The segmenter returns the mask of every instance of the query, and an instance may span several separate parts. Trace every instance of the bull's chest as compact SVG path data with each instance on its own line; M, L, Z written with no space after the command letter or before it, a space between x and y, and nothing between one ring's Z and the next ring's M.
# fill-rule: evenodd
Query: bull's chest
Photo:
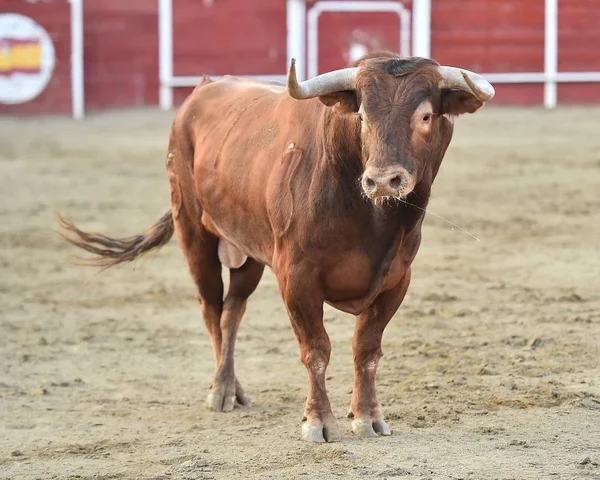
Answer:
M388 259L382 259L377 262L370 258L363 252L356 250L345 253L343 260L339 262L324 273L325 285L325 298L326 302L338 309L356 315L364 311L380 293L396 286L402 279L410 266L412 259L400 253L396 253Z

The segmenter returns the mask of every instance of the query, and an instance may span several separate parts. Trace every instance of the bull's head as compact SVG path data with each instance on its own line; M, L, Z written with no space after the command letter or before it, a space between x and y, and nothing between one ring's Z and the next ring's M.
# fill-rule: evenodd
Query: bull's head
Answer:
M376 202L388 198L405 199L425 176L431 183L452 136L452 123L447 117L464 113L473 113L494 96L494 90L491 84L475 73L462 69L441 66L432 60L421 58L400 58L394 55L385 53L366 57L358 62L355 67L329 72L301 83L297 83L294 60L288 74L288 92L295 99L317 98L327 106L335 106L340 114L352 114L360 125L356 130L361 136L363 172L360 181L365 194Z

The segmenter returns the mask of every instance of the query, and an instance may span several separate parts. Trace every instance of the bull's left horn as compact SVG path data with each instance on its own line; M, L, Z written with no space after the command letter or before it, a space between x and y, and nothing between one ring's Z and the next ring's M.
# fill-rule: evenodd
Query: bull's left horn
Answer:
M495 93L494 87L486 80L482 76L470 71L454 67L440 66L439 70L442 75L443 79L440 84L440 88L454 89L466 91L474 96L480 101L484 103L490 100L494 97Z
M287 78L287 89L290 96L296 99L307 99L329 94L336 92L355 89L355 79L358 67L342 69L326 73L300 83L297 81L295 65L295 59L292 59Z

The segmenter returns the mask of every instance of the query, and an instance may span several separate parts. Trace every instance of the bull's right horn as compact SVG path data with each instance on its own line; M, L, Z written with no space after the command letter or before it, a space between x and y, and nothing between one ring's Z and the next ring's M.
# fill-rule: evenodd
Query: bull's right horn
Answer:
M326 73L300 83L297 81L295 65L295 59L292 59L287 78L287 89L290 96L296 99L307 99L342 91L351 90L355 90L355 79L358 67L342 69Z

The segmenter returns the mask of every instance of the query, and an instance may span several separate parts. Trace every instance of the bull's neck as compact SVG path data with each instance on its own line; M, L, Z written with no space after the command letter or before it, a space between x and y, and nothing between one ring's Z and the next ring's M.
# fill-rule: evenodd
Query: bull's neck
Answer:
M329 108L324 108L322 119L323 138L321 147L323 152L320 166L324 174L334 176L333 180L346 188L350 187L360 195L358 180L362 172L360 133L360 127L351 115L342 115Z

